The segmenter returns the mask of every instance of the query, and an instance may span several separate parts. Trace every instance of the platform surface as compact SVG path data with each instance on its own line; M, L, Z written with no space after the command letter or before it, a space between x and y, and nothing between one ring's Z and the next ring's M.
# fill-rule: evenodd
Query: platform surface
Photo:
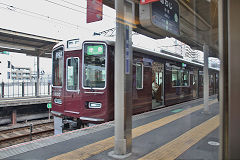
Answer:
M18 98L20 97L14 98L0 98L0 107L8 107L12 106L11 107L15 106L28 105L38 104L49 103L51 102L51 96L41 96L37 97L33 96L35 97L22 97Z
M133 116L132 139L133 137L132 148L132 154L125 159L129 160L136 159L146 160L157 159L177 159L181 160L198 159L203 159L214 160L218 159L219 139L218 128L219 130L219 105L217 100L213 97L209 100L210 108L208 113L203 112L203 103L202 99L195 100L181 104L176 105ZM47 159L54 160L73 160L77 159L102 160L113 160L114 158L109 156L109 152L113 151L114 143L114 122L107 122L107 123L69 132L63 134L29 142L6 148L0 149L0 159L23 160L32 160L36 159L43 160Z

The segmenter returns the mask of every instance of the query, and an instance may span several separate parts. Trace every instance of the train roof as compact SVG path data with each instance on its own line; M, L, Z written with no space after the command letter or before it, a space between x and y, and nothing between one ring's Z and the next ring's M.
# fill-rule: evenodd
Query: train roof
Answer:
M107 44L108 45L114 46L115 44L115 37L109 37L95 36L91 36L93 37L88 37L76 38L65 40L60 42L56 45L55 45L53 49L57 48L61 46L64 46L64 50L67 51L77 50L82 49L82 43L85 42L103 42ZM160 57L162 58L171 60L185 63L203 67L204 65L203 63L199 62L195 62L172 55L168 54L165 53L160 50L157 51L153 49L151 50L148 48L144 48L143 46L139 46L135 44L133 44L133 50L136 51L149 55ZM74 40L79 40L79 45L76 46L71 48L72 47L68 48L67 46L69 41L73 41ZM210 67L209 68L214 70L219 71L219 69Z

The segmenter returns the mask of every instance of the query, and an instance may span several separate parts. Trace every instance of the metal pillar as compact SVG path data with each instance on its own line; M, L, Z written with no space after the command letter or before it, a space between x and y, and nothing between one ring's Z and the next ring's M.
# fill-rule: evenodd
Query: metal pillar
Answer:
M55 116L54 117L54 135L62 134L63 132L62 127L63 129L63 121L61 117Z
M221 136L220 159L240 159L240 154L239 150L240 146L240 127L239 123L240 119L239 113L240 113L239 101L240 89L240 73L239 75L240 63L239 61L240 57L239 53L240 45L240 34L239 30L240 26L239 18L240 10L240 1L232 0L220 0L219 3L219 47L221 63L220 86L220 97L221 119L221 126L220 130Z
M39 58L39 53L37 56L37 83L36 88L37 86L36 91L36 96L39 96L39 86L40 86L39 84L40 80L39 82L40 78L39 67L40 67L39 62L40 61Z
M209 83L208 68L208 61L209 49L207 44L205 44L203 45L204 59L204 68L203 66L204 74L204 92L203 96L204 100L204 112L207 112L205 113L209 112L209 108L208 104L209 100Z
M130 24L129 19L132 20L133 18L133 4L129 2L122 0L115 0L116 18L116 35L115 54L115 58L114 91L114 107L115 113L114 111L115 123L115 142L114 151L113 155L119 156L130 155L132 147L132 52L131 45L132 47L131 36L131 26L125 24Z

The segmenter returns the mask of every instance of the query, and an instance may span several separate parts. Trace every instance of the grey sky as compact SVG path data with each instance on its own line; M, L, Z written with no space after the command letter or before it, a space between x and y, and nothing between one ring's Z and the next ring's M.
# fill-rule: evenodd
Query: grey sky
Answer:
M115 11L108 7L103 6L103 21L95 22L90 24L86 24L86 5L87 7L86 0L45 0L0 0L0 20L1 18L0 28L2 28L21 32L44 36L52 38L62 39L66 39L76 37L83 35L92 35L94 31L96 32L103 31L107 29L115 27ZM13 60L12 59L14 65L24 67L31 67L33 71L34 61L34 57L29 57L22 54L12 54ZM51 60L40 58L40 68L47 73L51 73ZM23 59L25 63L21 63ZM50 3L52 2L57 4Z
M91 34L95 31L102 31L111 28L115 27L115 11L108 7L103 6L103 12L104 16L102 21L86 24L86 8L86 0L67 0L68 3L64 0L6 0L0 0L0 16L1 20L5 20L0 25L1 28L5 28L13 30L35 34L49 37L56 38L64 39L78 35L85 34ZM29 12L39 13L39 15L34 14ZM64 21L64 22L57 21L59 20ZM66 24L70 22L72 24ZM57 4L50 3L52 2Z

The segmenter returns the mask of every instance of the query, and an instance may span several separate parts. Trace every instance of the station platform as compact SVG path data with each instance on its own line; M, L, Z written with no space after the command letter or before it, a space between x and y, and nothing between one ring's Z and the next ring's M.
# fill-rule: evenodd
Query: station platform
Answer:
M9 98L1 98L0 101L0 108L3 107L9 107L25 105L31 105L35 104L50 103L51 101L51 96L41 96L37 97L36 96L32 97L25 97Z
M132 152L130 156L123 159L129 160L140 159L140 160L163 159L187 159L185 160L194 159L218 159L219 139L219 105L216 97L211 97L209 101L209 112L205 113L203 110L203 100L201 99L196 100L156 110L133 116L132 137ZM59 135L49 137L1 149L0 150L0 159L23 160L43 160L47 159L54 160L79 160L83 159L94 160L111 160L116 159L108 155L113 150L114 144L114 121L69 132Z

